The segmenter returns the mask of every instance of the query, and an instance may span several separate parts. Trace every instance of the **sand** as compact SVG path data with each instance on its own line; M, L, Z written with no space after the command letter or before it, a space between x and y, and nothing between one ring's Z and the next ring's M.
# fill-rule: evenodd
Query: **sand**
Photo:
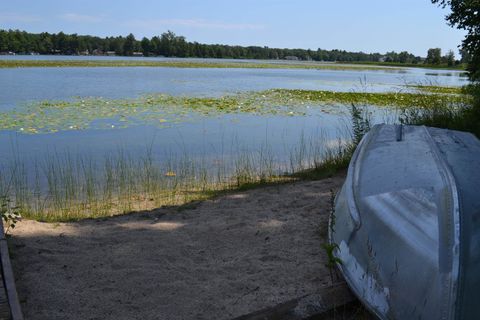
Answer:
M330 206L330 189L338 190L344 178L344 174L323 180L274 186L233 193L193 205L190 209L166 208L103 219L89 220L80 222L51 224L25 220L18 224L11 241L12 261L20 300L26 319L229 319L315 292L330 283L329 270L325 267L326 255L321 245L326 242L327 223Z

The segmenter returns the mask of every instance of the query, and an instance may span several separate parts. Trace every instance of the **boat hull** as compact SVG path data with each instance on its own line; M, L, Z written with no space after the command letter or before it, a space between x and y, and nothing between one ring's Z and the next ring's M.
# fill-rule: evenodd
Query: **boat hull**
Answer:
M480 293L480 285L473 285L469 290L463 280L466 257L461 244L463 240L461 218L466 214L461 210L464 200L462 196L465 183L459 180L453 167L460 163L452 163L448 157L452 137L468 142L461 151L467 159L480 159L480 143L473 136L452 131L415 126L406 126L402 128L392 125L377 125L362 140L352 158L345 183L336 197L334 213L330 223L330 241L338 246L335 255L341 260L339 267L354 293L381 319L474 319L480 311L469 305L470 311L462 307L463 291ZM479 160L471 161L464 171L480 171ZM478 278L478 271L473 271L476 261L470 261L470 274L474 283ZM480 218L473 210L471 216ZM480 229L475 233L480 235Z

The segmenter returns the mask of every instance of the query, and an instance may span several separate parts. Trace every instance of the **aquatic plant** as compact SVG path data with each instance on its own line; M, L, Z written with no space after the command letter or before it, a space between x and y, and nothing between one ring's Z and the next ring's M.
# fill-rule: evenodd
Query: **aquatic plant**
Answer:
M322 113L344 114L351 104L404 109L419 107L418 108L432 109L438 106L448 106L459 108L469 103L471 96L462 94L390 93L343 92L306 90L273 89L259 92L247 92L219 97L196 97L174 96L163 94L152 94L130 99L109 99L96 97L84 98L76 98L66 101L40 101L17 107L13 110L0 112L0 130L13 130L23 133L50 133L62 130L79 130L91 128L103 129L108 128L115 129L134 125L145 124L160 127L172 126L179 122L194 121L200 117L228 114L252 114L262 116L274 115L291 116L301 116Z
M371 128L371 117L368 112L368 108L364 106L357 106L352 102L350 112L351 116L352 130L352 140L354 145L358 145L363 137Z
M406 85L407 88L412 88L417 90L420 92L434 93L447 94L464 94L465 92L463 88L461 87L447 87L443 86L427 85L419 84L421 85Z

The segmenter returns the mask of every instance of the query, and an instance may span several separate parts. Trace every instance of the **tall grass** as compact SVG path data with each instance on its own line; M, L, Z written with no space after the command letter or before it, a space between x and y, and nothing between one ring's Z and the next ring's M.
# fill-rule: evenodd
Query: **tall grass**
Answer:
M147 146L142 154L133 154L120 149L116 153L97 159L83 155L74 155L68 152L53 152L41 161L36 161L32 164L21 158L18 150L14 150L15 155L10 163L0 168L0 193L10 200L24 217L47 221L61 221L108 216L141 210L148 210L162 206L179 205L195 200L202 200L218 193L234 189L243 189L258 185L285 182L307 177L308 169L313 168L317 171L328 166L327 174L332 174L337 169L346 165L350 147L349 138L329 141L324 133L314 137L306 137L303 133L299 138L299 142L287 152L286 160L280 160L266 142L256 150L249 150L238 145L231 156L219 155L219 160L208 160L204 157L194 158L187 153L169 155L163 162L155 158L152 146Z
M294 156L298 157L294 163L298 164L293 166L301 170L293 171L289 175L296 178L312 180L321 179L336 173L341 170L345 170L348 166L351 158L356 147L366 133L371 129L372 121L368 105L361 105L351 104L349 122L345 132L348 132L348 136L344 136L340 135L336 140L331 141L327 147L323 144L309 144L307 149L309 161L304 166L300 156L306 152L295 152ZM297 148L305 149L302 138ZM302 164L299 167L298 163Z
M466 99L463 104L454 105L440 102L428 108L408 108L401 111L400 122L405 124L424 125L435 127L471 132L480 138L480 83L475 83L462 88L462 94L471 98Z

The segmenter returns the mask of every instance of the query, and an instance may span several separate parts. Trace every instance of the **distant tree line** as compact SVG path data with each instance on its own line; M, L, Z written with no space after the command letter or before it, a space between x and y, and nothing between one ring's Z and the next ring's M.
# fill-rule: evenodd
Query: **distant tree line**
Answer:
M459 63L467 63L469 58L468 54L464 51L460 51L462 57L461 61L455 60L455 56L453 51L449 50L445 56L441 56L441 49L439 48L430 48L427 53L427 56L425 60L425 63L433 65L442 65L453 66Z
M178 36L170 30L160 35L149 39L145 37L140 40L135 39L134 35L101 38L95 36L59 33L49 33L45 32L38 34L29 33L17 30L0 30L0 53L10 52L20 54L36 53L41 54L60 54L64 55L95 54L101 55L112 54L123 56L141 55L148 56L183 57L214 58L255 59L290 59L324 61L357 62L384 62L416 64L422 62L422 58L405 51L398 53L392 51L385 54L376 53L350 52L342 50L325 50L285 49L254 46L237 46L214 44L203 44L196 42L189 42L182 36ZM447 60L437 59L437 51L432 52L432 58L426 58L430 64L441 64Z

